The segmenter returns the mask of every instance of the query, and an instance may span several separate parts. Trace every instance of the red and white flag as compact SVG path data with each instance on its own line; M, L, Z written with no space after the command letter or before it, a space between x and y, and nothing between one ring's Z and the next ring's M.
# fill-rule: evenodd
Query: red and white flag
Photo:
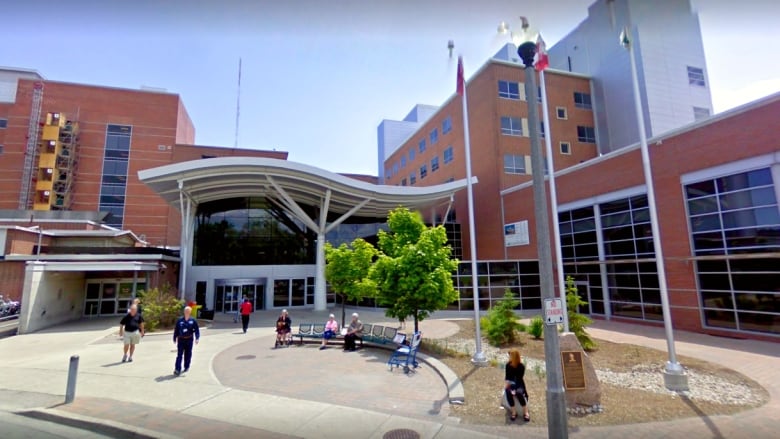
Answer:
M534 66L537 71L541 71L545 69L549 66L549 60L548 55L546 49L546 45L542 37L539 33L536 44L537 46L537 53L536 53Z
M457 75L457 81L456 90L457 94L463 96L464 94L465 82L463 68L463 63L462 56L458 56Z

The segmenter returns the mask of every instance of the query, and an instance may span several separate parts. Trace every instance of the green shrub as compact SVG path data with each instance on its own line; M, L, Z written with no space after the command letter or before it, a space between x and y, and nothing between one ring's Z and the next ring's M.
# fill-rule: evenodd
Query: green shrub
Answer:
M530 324L527 328L527 333L537 340L541 339L543 335L544 331L544 319L540 316L536 316L531 319Z
M173 327L178 317L181 315L184 304L183 300L179 300L171 290L170 286L166 284L162 287L139 292L139 296L141 299L141 304L143 311L144 325L146 332L151 332L163 329L169 329Z
M485 333L490 345L499 346L516 341L516 332L524 330L525 326L520 322L514 311L519 304L519 302L510 291L506 291L504 298L490 308L486 316L481 321L487 323L485 326Z
M574 333L582 347L586 351L593 351L597 346L586 331L585 327L593 322L590 318L577 312L578 306L587 305L587 302L583 301L577 292L577 288L574 282L574 278L570 276L566 276L566 290L567 312L570 332Z

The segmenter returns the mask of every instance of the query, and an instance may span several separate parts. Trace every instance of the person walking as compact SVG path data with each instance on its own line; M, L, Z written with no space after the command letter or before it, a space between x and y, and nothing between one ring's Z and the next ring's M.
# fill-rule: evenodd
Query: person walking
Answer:
M359 318L358 313L353 313L352 316L351 322L347 329L347 332L344 336L344 351L356 351L356 339L362 336L363 329L363 325Z
M243 333L246 333L248 328L249 323L250 315L252 311L252 304L249 300L247 296L244 296L242 304L240 306L240 311L243 329Z
M143 317L139 314L137 305L133 304L126 315L121 319L120 324L119 334L123 341L123 353L122 362L132 362L136 345L140 343L141 339L145 334Z
M173 341L177 348L177 356L175 362L174 375L179 376L182 372L182 358L184 361L184 372L188 371L190 367L192 355L193 343L199 344L200 333L197 321L191 317L192 308L188 306L184 308L183 316L178 319L175 325L173 336Z
M137 307L137 313L142 316L143 315L143 311L142 307L140 303L141 302L140 298L135 298L133 301L131 306L134 305Z

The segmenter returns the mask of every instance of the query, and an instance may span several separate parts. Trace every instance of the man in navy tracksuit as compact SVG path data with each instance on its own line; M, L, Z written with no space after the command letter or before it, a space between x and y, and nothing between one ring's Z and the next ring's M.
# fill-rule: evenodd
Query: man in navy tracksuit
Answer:
M198 344L200 335L197 321L191 317L192 308L188 306L184 308L184 316L178 319L175 325L173 336L173 341L177 346L177 355L175 363L174 375L179 376L182 371L181 366L183 356L184 358L184 372L188 371L190 367L192 354L193 343Z

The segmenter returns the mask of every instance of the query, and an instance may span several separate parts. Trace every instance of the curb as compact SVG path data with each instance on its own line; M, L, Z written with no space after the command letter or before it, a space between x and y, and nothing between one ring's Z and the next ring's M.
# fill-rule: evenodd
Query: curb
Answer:
M162 439L175 439L176 437L167 434L125 424L118 422L74 414L51 408L17 411L15 414L26 417L72 427L83 430L85 430L115 438L153 439L157 438Z

